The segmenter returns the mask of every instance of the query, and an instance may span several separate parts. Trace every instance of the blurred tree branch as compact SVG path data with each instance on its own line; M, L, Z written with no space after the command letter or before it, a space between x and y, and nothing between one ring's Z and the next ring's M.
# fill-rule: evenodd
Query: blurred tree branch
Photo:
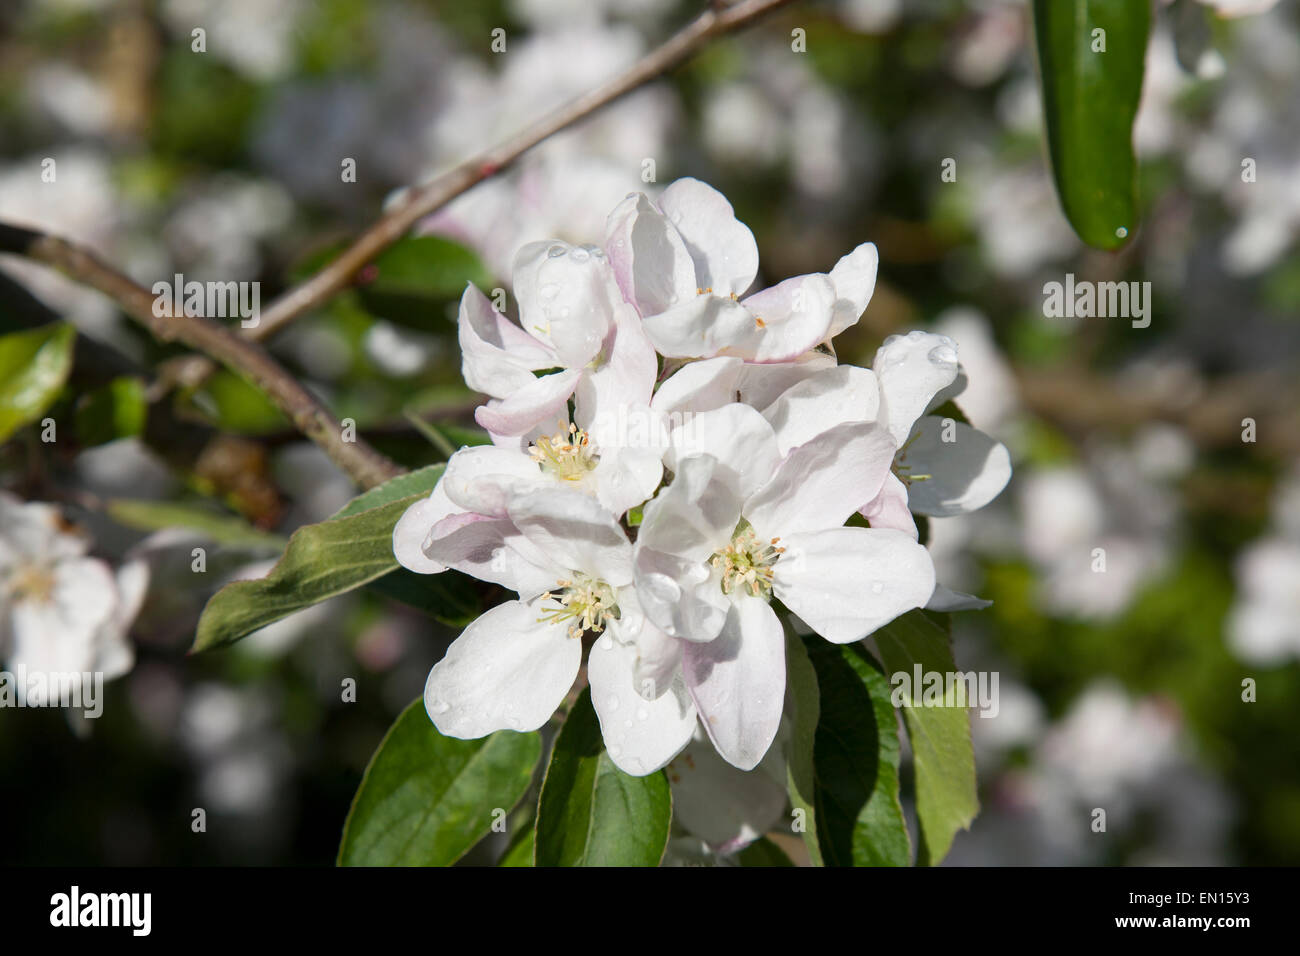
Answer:
M262 312L259 324L241 333L254 341L263 341L306 312L315 309L345 289L361 269L408 233L415 223L444 206L479 183L501 172L534 146L671 70L716 38L741 28L792 0L740 0L736 2L715 1L708 9L617 77L549 113L515 135L408 192L405 198L381 217L325 268L277 298ZM172 365L169 376L179 384L196 385L214 370L212 364L199 356Z
M94 253L69 241L31 230L0 223L0 251L21 255L53 267L110 297L161 342L179 341L215 359L252 382L270 398L302 434L320 446L338 466L363 487L369 488L401 473L402 469L360 439L346 440L340 422L286 370L265 351L214 320L198 315L159 315L154 311L155 295L98 258Z

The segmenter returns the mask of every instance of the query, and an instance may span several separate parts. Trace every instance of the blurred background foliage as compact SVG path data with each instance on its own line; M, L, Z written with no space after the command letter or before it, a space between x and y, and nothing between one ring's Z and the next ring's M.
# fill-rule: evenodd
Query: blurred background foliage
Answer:
M1015 0L847 0L796 4L539 149L515 170L458 201L364 272L355 286L272 340L274 354L387 454L415 468L478 436L459 369L454 307L466 282L509 290L508 256L523 241L551 236L599 243L602 217L624 193L691 174L723 190L758 237L765 280L829 268L843 252L868 239L881 249L880 282L863 321L836 341L841 359L866 364L885 335L923 326L954 336L972 385L959 404L975 424L1011 446L1017 473L1001 499L980 515L929 523L944 583L994 600L988 611L956 615L957 663L1001 673L999 716L973 719L984 812L955 843L950 863L1300 863L1300 362L1300 12L1290 0L1259 16L1231 20L1192 0L1156 4L1136 135L1142 227L1118 255L1083 247L1062 217L1047 170L1028 9ZM223 580L265 572L294 527L329 516L351 497L350 484L250 386L224 370L198 385L178 385L166 372L184 352L152 342L102 298L32 265L0 259L0 335L66 319L79 330L69 379L49 411L62 431L51 445L29 424L0 447L2 486L28 499L58 501L94 534L101 554L146 556L154 579L135 631L137 667L109 688L105 715L90 728L49 710L0 714L0 808L12 822L0 858L9 863L330 863L359 774L386 728L412 698L456 631L367 589L280 622L233 648L185 657L200 609ZM260 280L262 303L330 258L390 197L593 85L694 14L687 0L378 0L18 0L0 9L0 220L28 222L88 243L146 285L171 278ZM1150 327L1115 318L1045 318L1042 285L1066 276L1152 283ZM1108 833L1088 829L1095 806L1108 807ZM189 568L195 542L209 550L204 575ZM192 808L208 810L208 833L190 832ZM357 703L341 702L342 678L358 680ZM58 182L41 185L44 158L57 160ZM342 158L356 159L356 183L340 181ZM490 52L493 29L506 29L507 52ZM194 27L206 29L206 52L192 50ZM806 53L791 50L794 29L806 31Z

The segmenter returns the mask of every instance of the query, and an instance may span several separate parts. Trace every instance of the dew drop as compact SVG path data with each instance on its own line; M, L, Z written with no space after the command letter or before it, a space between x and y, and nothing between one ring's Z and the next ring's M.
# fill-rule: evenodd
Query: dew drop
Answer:
M548 250L548 257L553 258L557 258L566 254L566 246L559 244L551 246Z
M607 635L599 641L600 648L604 650L612 650L614 645L612 638Z
M877 594L881 594L883 592L884 588L883 582L879 581L872 582L871 588L873 593Z
M559 286L555 283L546 283L539 288L538 293L540 298L549 300L554 298L559 293Z
M928 357L931 362L936 365L951 365L957 363L957 354L955 350L951 345L944 344L936 346L929 351Z
M435 701L431 703L430 708L434 714L441 714L445 713L450 709L450 705L444 701Z
M616 758L622 754L622 748L618 745L611 745L608 749L611 756Z
M612 696L607 699L607 706L612 710L616 710L620 705L620 701L618 697Z
M628 718L625 722L625 727L630 728L634 726L634 722L632 718Z
M590 256L588 250L582 247L577 247L572 251L571 258L577 262L586 262Z
M648 711L643 707L637 709L636 715L637 719L643 721L648 718Z

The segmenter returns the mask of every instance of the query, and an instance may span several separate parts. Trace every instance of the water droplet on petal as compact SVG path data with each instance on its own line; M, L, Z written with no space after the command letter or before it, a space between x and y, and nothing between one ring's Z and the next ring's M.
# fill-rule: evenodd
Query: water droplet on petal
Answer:
M548 250L548 257L553 258L557 258L563 256L567 251L565 245L557 244L551 246Z
M610 636L607 635L599 641L599 647L604 650L612 650L614 646L614 642Z
M884 587L883 582L879 581L876 581L872 583L871 589L874 594L882 594Z
M636 715L637 719L643 721L648 718L648 712L645 707L641 707L637 709Z
M620 705L620 701L618 697L612 696L607 699L607 706L612 710L616 710Z
M450 709L450 705L444 701L435 701L431 703L430 708L434 714L441 714L445 713Z
M611 745L608 749L611 756L616 758L622 754L622 748L618 745Z
M590 258L590 253L584 247L578 247L572 250L571 258L577 262L585 262Z
M538 293L539 297L543 299L552 299L559 293L559 286L555 283L546 283L539 288Z
M931 362L936 365L951 365L957 363L957 354L955 349L950 345L945 344L936 346L929 351L928 357Z

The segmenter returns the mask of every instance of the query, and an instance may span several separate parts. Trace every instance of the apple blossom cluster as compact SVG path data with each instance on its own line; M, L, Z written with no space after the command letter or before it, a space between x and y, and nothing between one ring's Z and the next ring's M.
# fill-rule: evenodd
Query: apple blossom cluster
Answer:
M644 775L667 765L702 727L722 759L745 771L758 766L777 736L786 694L786 624L794 619L832 643L856 642L910 609L977 607L983 603L939 586L912 514L950 516L982 507L1000 492L1011 475L1006 448L961 421L929 414L964 386L952 340L922 331L889 338L869 369L838 363L830 341L860 318L874 289L879 256L870 242L845 255L829 273L799 276L746 296L759 268L755 239L720 193L695 179L670 184L657 202L633 193L609 215L603 247L546 241L523 246L513 264L520 322L513 323L471 285L459 305L459 340L467 385L490 398L475 414L492 443L456 451L431 496L411 506L394 529L394 552L404 567L426 574L454 568L518 593L468 626L428 676L425 705L439 732L463 739L542 726L567 696L584 662L608 754L628 774Z

